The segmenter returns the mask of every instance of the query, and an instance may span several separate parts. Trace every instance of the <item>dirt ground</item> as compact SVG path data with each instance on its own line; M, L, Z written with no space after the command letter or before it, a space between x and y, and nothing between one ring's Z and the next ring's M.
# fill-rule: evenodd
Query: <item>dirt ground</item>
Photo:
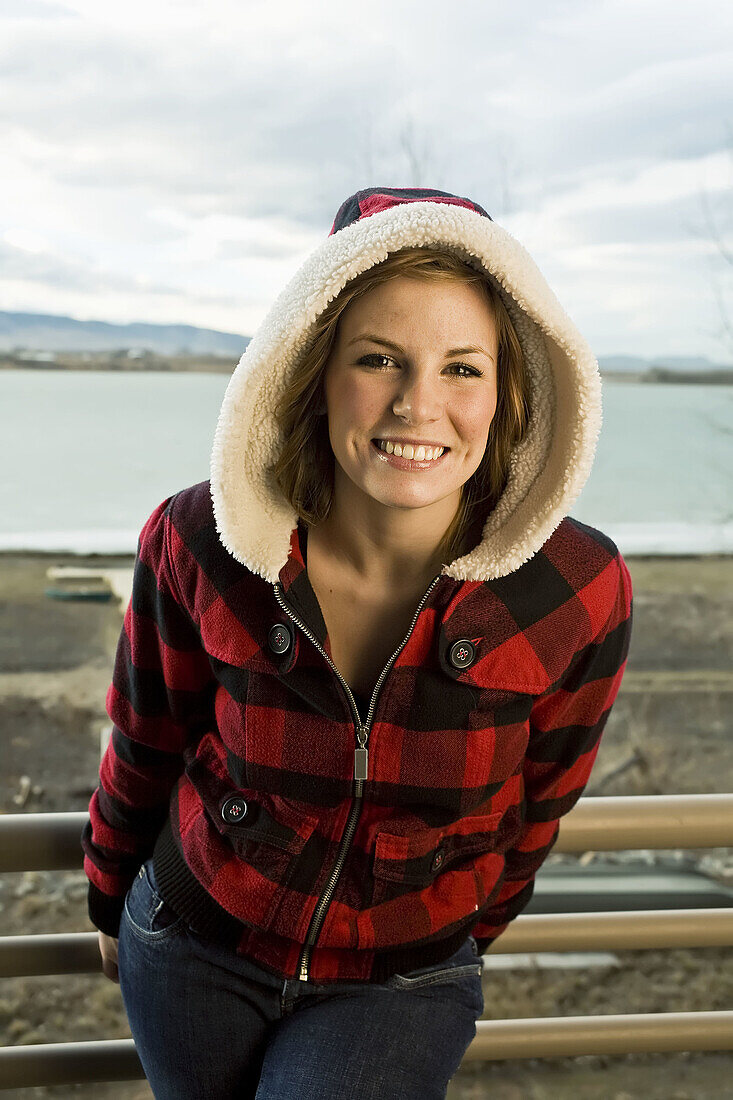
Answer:
M634 589L634 625L627 672L607 725L587 796L730 792L733 773L732 707L733 675L733 557L628 558ZM4 765L0 774L0 812L86 811L98 778L100 734L110 725L104 707L123 611L119 601L61 600L47 596L49 566L131 567L132 559L33 554L0 554L0 734ZM484 974L485 1019L618 1013L730 1010L733 1004L733 975L728 948L615 952L616 964L576 969L487 969ZM576 1100L718 1100L733 1096L733 1051L541 1059L464 1065L451 1083L449 1100ZM6 1046L131 1037L119 988L100 973L6 980L0 986L0 1024ZM25 872L0 878L1 935L94 930L86 911L86 876L82 872ZM8 1098L74 1096L115 1100L150 1100L153 1092L143 1081L5 1091ZM733 884L733 854L729 848L683 852L684 857L723 883ZM548 861L571 861L576 857L553 852ZM646 853L647 858L662 861L676 853Z

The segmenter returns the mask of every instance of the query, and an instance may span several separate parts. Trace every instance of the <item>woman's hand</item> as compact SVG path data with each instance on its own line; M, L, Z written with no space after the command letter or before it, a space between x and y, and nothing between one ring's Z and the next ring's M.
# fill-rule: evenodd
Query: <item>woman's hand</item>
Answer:
M106 977L115 982L119 983L118 964L118 939L98 931L98 938L100 951L102 959L102 968Z

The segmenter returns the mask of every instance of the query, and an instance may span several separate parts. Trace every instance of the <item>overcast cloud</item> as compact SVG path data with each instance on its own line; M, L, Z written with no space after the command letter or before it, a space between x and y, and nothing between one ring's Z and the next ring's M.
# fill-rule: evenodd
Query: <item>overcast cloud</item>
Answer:
M714 242L706 209L723 242L733 249L733 7L718 0L666 3L661 0L536 0L511 6L490 0L349 3L166 2L0 0L0 308L109 321L179 322L250 335L291 274L328 233L339 204L363 186L431 186L472 197L525 245L597 355L706 355L719 362L733 362L733 336L725 337L721 304L733 326L733 271Z

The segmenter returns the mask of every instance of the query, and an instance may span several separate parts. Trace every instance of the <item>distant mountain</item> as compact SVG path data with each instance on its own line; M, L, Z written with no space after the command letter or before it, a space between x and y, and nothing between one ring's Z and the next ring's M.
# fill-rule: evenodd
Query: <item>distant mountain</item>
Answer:
M0 352L26 350L66 352L109 352L125 349L147 350L164 355L212 355L238 359L249 342L249 337L186 325L141 323L113 324L101 321L81 321L65 316L0 311Z

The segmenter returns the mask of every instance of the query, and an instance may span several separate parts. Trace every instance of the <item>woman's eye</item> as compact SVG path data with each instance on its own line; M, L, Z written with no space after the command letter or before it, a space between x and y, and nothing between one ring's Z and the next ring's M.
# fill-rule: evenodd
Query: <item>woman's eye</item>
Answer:
M483 372L467 364L458 362L450 365L449 369L456 370L469 373L460 375L463 377L481 377ZM369 365L381 360L385 361L392 362L391 357L377 353L373 353L363 357L359 360L359 364L363 363ZM386 369L379 365L378 369Z
M359 361L359 363L372 364L377 360L387 360L390 358L385 355L374 353L363 357Z

